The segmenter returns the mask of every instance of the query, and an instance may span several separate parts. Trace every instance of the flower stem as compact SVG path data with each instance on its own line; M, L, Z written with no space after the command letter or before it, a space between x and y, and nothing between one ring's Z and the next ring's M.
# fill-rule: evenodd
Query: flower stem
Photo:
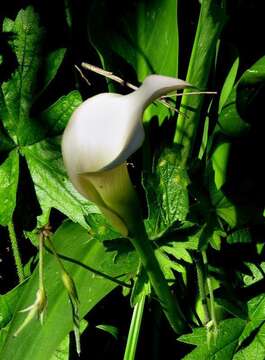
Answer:
M18 243L15 231L13 222L10 222L8 225L8 230L11 243L12 250L15 262L17 274L19 279L19 283L22 283L24 280L25 279L24 274L23 267L20 254L19 252Z
M123 360L134 360L137 347L138 339L143 315L145 300L146 296L143 296L141 300L135 305L132 318L128 336L127 341L126 348Z
M187 324L184 317L176 298L172 294L164 276L160 267L157 259L154 252L151 241L148 238L143 225L138 224L134 228L134 236L130 238L131 241L136 250L145 269L149 278L151 284L158 299L169 322L174 331L178 334L184 333L187 328Z

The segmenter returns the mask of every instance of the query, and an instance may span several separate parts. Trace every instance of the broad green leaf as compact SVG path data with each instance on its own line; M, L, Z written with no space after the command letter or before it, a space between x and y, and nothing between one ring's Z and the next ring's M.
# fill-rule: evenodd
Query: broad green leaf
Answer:
M3 118L3 123L12 139L21 145L29 144L38 140L41 132L36 121L29 117L31 107L37 84L37 74L41 61L41 49L43 34L43 30L40 28L38 16L31 6L19 12L14 22L8 19L3 22L3 31L14 33L10 41L10 45L15 53L18 63L18 67L12 75L10 80L2 84L2 90L6 109L9 115Z
M62 341L55 351L51 358L48 360L69 360L69 351L70 341L70 337L68 334ZM87 325L88 324L86 320L82 319L80 323L80 331L81 333L86 329Z
M1 202L0 211L0 225L7 225L12 219L13 214L16 204L16 198L18 181L19 167L19 155L17 149L15 149L10 152L8 158L0 166L0 204Z
M9 323L13 316L15 311L17 300L21 295L25 286L27 281L26 281L15 287L4 295L0 295L0 329L4 327Z
M121 70L119 66L121 62L120 57L135 70L138 81L142 82L148 74L154 73L176 77L178 72L178 53L179 39L177 23L177 0L152 0L154 1L145 0L138 2L125 1L112 2L110 3L96 0L92 5L89 25L90 31L90 36L92 43L100 54L103 64L106 69L120 74ZM158 105L151 105L145 114L145 120L150 120L152 116L159 114L161 121L169 114L169 110L160 104ZM108 34L107 38L104 34ZM132 79L125 79L128 81Z
M138 258L134 251L121 256L114 264L113 259L113 253L106 251L102 244L95 239L89 241L87 231L76 224L68 222L62 225L53 237L53 241L58 253L68 257L68 261L62 259L64 265L75 281L80 301L80 313L81 319L86 314L103 298L112 290L117 286L117 284L97 274L93 273L86 268L86 265L111 276L125 281L135 274L138 263ZM49 359L72 328L72 322L71 309L66 292L60 278L58 266L52 254L46 253L44 261L45 270L44 275L48 299L48 306L43 326L41 326L38 320L34 320L16 337L12 336L26 317L24 313L17 312L14 317L10 326L7 338L3 348L0 354L1 360L19 360L24 359L45 360ZM17 309L20 310L25 308L31 304L35 298L35 293L38 287L38 269L37 267L25 288L22 295L18 300Z
M77 91L73 91L68 94L60 98L53 104L48 108L40 114L40 118L39 120L43 125L45 129L46 135L48 137L59 135L63 131L73 112L76 108L78 106L81 104L82 100L80 93Z
M263 111L264 104L263 103L263 91L265 84L265 55L255 63L252 67L245 71L231 92L224 105L218 120L218 129L225 134L231 136L238 136L246 133L250 127L253 116L253 113L259 114L258 110Z
M73 221L88 229L90 229L85 217L91 213L100 213L96 206L89 202L78 193L73 187L66 174L61 155L59 139L53 140L45 140L36 144L29 146L23 148L23 154L25 155L27 162L35 188L36 194L41 207L43 211L43 216L39 220L41 226L47 223L50 209L53 208L57 209L68 217Z
M0 154L9 152L11 149L15 147L15 145L11 139L6 135L4 129L2 129L2 125L0 121ZM1 116L1 102L0 104L0 118ZM1 100L1 88L0 90L0 102Z
M198 88L203 90L207 89L209 75L212 69L213 60L214 60L217 42L226 20L225 8L223 2L218 0L203 0L201 6L201 10L189 65L186 80ZM204 97L200 95L201 96L183 96L180 109L181 111L178 116L176 132L174 142L183 146L182 152L183 156L183 160L185 163L190 155L199 121L201 117L200 111L204 101Z
M263 324L256 335L255 336L251 343L246 347L241 350L237 353L235 355L232 360L264 360L265 358L265 324Z
M238 339L244 328L246 322L243 320L234 318L225 320L220 323L218 329L218 335L215 343L213 343L209 346L207 343L207 338L206 329L202 328L194 329L193 333L181 336L178 340L189 344L197 345L197 348L183 358L183 360L232 360L233 356L238 344Z
M69 335L65 337L56 350L50 359L51 360L69 360L69 346L70 342L69 339Z
M236 78L238 70L239 64L239 57L237 57L234 62L225 80L220 96L219 102L218 113L220 113L230 94L233 88Z
M189 181L186 169L180 164L179 153L177 149L165 149L159 158L155 167L154 173L144 179L144 185L146 193L148 205L148 218L145 222L146 228L150 238L155 238L159 237L169 229L176 221L184 221L188 212L188 193L187 188Z

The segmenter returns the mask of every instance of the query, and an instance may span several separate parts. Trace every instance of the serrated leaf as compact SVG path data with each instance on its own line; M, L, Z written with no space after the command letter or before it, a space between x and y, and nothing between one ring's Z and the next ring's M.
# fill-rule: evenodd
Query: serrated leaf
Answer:
M95 239L88 241L88 232L79 225L68 222L62 225L53 237L53 242L58 253L62 255L67 256L69 260L62 259L67 272L72 276L76 285L79 296L80 304L80 318L84 317L94 306L112 290L118 285L88 270L85 265L124 281L126 281L135 274L138 263L138 258L134 251L134 257L130 256L128 261L128 254L124 254L115 264L113 261L113 254L107 251L102 244ZM44 276L48 299L48 306L43 325L42 327L38 320L33 321L16 337L12 336L24 320L25 314L17 311L13 318L9 330L4 346L0 351L1 360L5 360L9 359L16 360L26 359L43 360L49 359L72 328L71 308L69 304L67 294L64 288L58 273L58 266L52 254L46 253L44 260ZM31 304L35 296L36 289L38 288L38 266L27 284L22 294L17 300L17 310L21 310Z
M249 319L244 330L241 335L239 343L241 344L248 336L264 322L265 316L265 294L261 293L248 301L247 303L248 313L248 317ZM261 270L253 264L249 264L249 267L252 273L252 276L245 275L244 280L245 284L249 286L253 285L259 281L265 280ZM264 272L265 268L265 263L261 263L260 267Z
M214 343L209 346L207 343L207 333L205 328L194 329L193 333L181 336L178 340L189 344L197 345L197 348L183 358L183 360L232 360L235 351L238 344L238 339L244 328L246 321L239 319L228 319L223 321L219 324L218 331L218 335L216 339L216 343Z
M27 162L35 188L36 194L41 207L43 211L43 216L39 220L39 225L45 225L48 221L49 212L51 208L57 209L70 218L70 219L88 229L90 229L85 217L91 213L100 213L96 206L89 202L78 193L73 187L66 174L61 155L60 146L58 139L53 140L45 140L36 144L23 148L23 152L26 158Z
M21 145L29 144L34 142L39 139L41 131L36 121L30 118L30 109L32 104L37 83L37 74L41 61L41 52L43 32L39 24L38 14L34 11L32 7L27 7L26 9L19 12L14 22L6 19L3 24L3 31L13 33L10 44L16 56L18 64L18 68L12 75L10 80L2 84L2 90L6 109L9 115L3 118L3 123L13 141Z
M94 3L90 13L91 19L89 23L91 43L100 54L104 67L108 70L120 73L120 59L131 65L137 74L138 81L142 82L148 74L153 73L177 77L178 69L178 57L179 39L177 21L177 1L173 0L166 0L162 1L156 0L151 1L146 0L139 2L129 2L107 3L104 1L98 1ZM161 123L169 113L168 109L160 104L150 106L144 115L145 121L149 121L152 116L158 115ZM104 34L109 34L107 38ZM111 37L111 41L107 40Z
M158 261L161 269L164 274L165 277L168 281L173 282L175 278L174 270L181 273L185 273L185 267L174 260L171 260L167 253L161 248L157 248L156 250L155 248L155 254Z
M63 131L73 112L76 108L78 106L81 104L82 100L80 93L75 90L60 98L53 104L48 108L40 114L40 120L45 128L46 136L50 137L58 135Z
M188 208L189 204L187 187L189 182L188 176L185 168L181 165L178 153L176 149L165 149L158 160L154 173L144 178L144 184L148 206L148 218L145 222L146 228L150 238L157 238L164 234L176 221L184 221L188 212Z
M0 166L0 204L1 202L0 211L0 224L4 226L11 222L14 210L16 206L16 197L18 181L19 169L19 155L17 149L15 149L10 152L8 158Z

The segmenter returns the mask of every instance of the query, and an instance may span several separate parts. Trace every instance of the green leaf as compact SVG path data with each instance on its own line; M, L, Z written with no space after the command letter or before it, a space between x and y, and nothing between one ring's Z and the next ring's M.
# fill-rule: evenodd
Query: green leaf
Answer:
M103 331L108 333L113 336L116 340L118 340L118 336L119 332L118 328L115 326L114 326L103 324L99 325L98 325L95 327Z
M57 139L49 140L45 140L36 144L23 148L23 152L26 158L27 162L35 188L36 194L41 207L43 211L43 216L39 220L39 225L45 225L48 221L49 213L51 208L57 209L68 217L73 221L88 229L90 228L86 220L86 216L91 213L100 213L96 206L89 202L78 193L73 187L66 174L61 155L60 144Z
M40 114L40 120L45 128L46 136L50 137L55 136L61 134L70 118L74 110L81 104L82 100L80 93L75 90L60 98L53 104L48 108Z
M0 121L0 155L8 152L15 147L15 145L11 139L6 135L4 129L2 129L2 125ZM1 116L1 102L0 104L0 118ZM1 88L0 90L0 103L1 101Z
M200 15L188 69L186 80L198 88L203 90L207 89L209 75L211 71L216 49L217 42L226 20L225 8L223 2L218 0L202 0ZM183 156L183 160L185 163L190 155L199 121L201 118L201 110L205 97L201 96L183 96L180 109L181 111L178 116L176 132L174 142L183 146L182 152Z
M25 285L27 281L26 281L15 287L4 295L0 295L0 330L4 327L9 323L13 316L14 315L17 302L17 300L21 295L24 289Z
M244 330L241 335L239 343L241 344L248 336L264 322L265 316L265 294L261 293L248 301L247 305L248 311L248 317L249 319ZM244 283L250 287L260 281L264 281L264 276L260 269L263 271L265 270L265 264L264 262L260 264L260 268L253 264L249 264L250 269L252 273L252 276L244 275Z
M188 212L188 193L187 188L189 181L186 169L182 166L180 162L178 150L168 148L163 151L157 162L154 173L144 178L144 185L146 193L148 205L148 218L145 222L146 228L150 238L156 238L162 236L176 221L184 221Z
M69 358L69 346L70 342L69 340L69 336L66 336L60 344L50 359L51 360L68 360Z
M219 102L218 113L220 113L230 94L233 88L236 78L238 70L239 64L239 57L237 57L234 62L225 80L220 96Z
M153 73L176 77L178 72L178 55L179 39L177 23L177 0L152 0L154 1L145 0L138 2L129 2L119 1L118 4L101 1L96 1L91 9L90 36L92 43L100 54L104 67L108 70L115 72L120 73L120 58L126 61L135 70L138 81L142 82L147 75ZM169 113L168 109L160 104L158 105L151 105L145 114L145 120L150 120L153 115L160 115L161 122ZM108 33L108 37L104 36Z
M61 65L65 55L66 49L64 48L59 48L47 55L44 60L43 67L43 71L44 75L43 84L42 86L41 93L47 88L56 75L60 66Z
M19 167L19 157L17 149L15 149L10 152L8 158L0 166L0 204L1 202L0 211L0 224L4 226L11 222L14 210L16 206L16 197L18 181Z
M224 134L235 137L244 134L249 130L253 116L253 113L257 114L264 109L262 90L264 89L265 81L265 56L264 56L256 62L252 67L245 71L233 89L223 107L218 120L218 127Z
M251 243L252 241L252 237L250 231L246 228L242 228L244 229L239 229L235 231L228 235L227 240L227 241L229 244L240 243Z
M114 263L112 253L105 250L102 244L95 239L88 241L88 236L87 231L78 225L68 222L62 225L53 237L54 244L58 253L68 257L68 261L62 259L66 269L72 276L76 285L80 301L80 316L83 317L103 298L112 290L117 286L117 284L100 276L93 273L86 268L86 265L112 276L125 281L135 274L138 263L138 258L134 251L134 256L129 256L125 254ZM37 319L32 321L16 338L13 335L25 318L25 314L17 312L13 319L3 348L0 354L1 360L19 360L24 359L45 360L49 359L72 328L72 322L71 309L66 292L61 281L58 270L58 266L52 254L46 253L44 260L45 267L44 276L48 299L48 305L46 317L42 327ZM17 309L20 310L25 308L35 300L35 293L38 287L38 268L36 268L24 290L22 296L18 298Z
M218 329L218 335L215 343L214 343L209 346L207 343L207 336L206 329L202 328L194 329L192 334L184 335L177 339L182 342L190 344L197 345L197 348L182 359L185 360L232 360L233 356L238 344L238 339L244 328L246 322L243 320L234 318L225 320L220 323Z
M240 221L238 213L238 209L236 207L225 195L222 191L222 189L217 189L217 187L215 183L215 175L214 173L212 164L209 164L207 171L208 173L209 184L208 184L211 202L213 207L214 207L217 217L218 216L225 221L230 227L234 228Z
M149 281L146 271L143 269L141 265L140 264L140 269L137 274L132 291L130 301L131 307L133 307L138 303L140 302L143 297L150 295L151 291L151 287Z
M256 335L252 342L246 347L241 350L237 353L235 355L232 360L264 360L265 356L265 324L263 324Z
M38 16L35 12L32 7L27 7L26 9L19 12L14 22L6 18L3 24L3 31L13 33L10 44L16 56L18 64L18 68L12 75L10 80L2 84L2 89L7 116L3 118L3 123L14 142L23 145L32 143L38 140L41 132L36 121L30 118L29 114L37 84L37 74L41 61L41 49L43 34L43 30L40 28Z

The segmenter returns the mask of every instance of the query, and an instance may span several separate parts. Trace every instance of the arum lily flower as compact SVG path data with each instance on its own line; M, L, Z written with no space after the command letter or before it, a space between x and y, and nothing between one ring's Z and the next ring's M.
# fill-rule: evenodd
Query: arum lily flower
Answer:
M127 95L122 95L114 93L103 93L90 98L82 103L74 112L63 134L62 147L63 158L70 180L78 191L85 197L96 204L114 227L126 237L132 226L132 218L137 208L137 197L128 174L126 161L142 144L144 140L144 131L142 122L143 112L149 104L161 96L175 90L182 89L190 86L187 82L174 78L157 75L149 75L137 90Z

